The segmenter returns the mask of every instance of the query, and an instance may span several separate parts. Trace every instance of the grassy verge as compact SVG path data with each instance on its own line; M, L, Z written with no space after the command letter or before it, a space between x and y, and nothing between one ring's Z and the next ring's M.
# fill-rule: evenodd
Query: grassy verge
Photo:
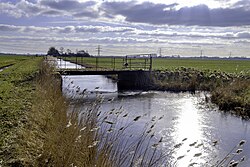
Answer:
M31 104L34 91L34 83L33 81L38 71L38 65L42 58L26 58L24 59L19 57L14 60L11 57L11 61L5 61L11 63L17 63L10 68L3 70L5 71L0 72L0 135L0 164L6 162L11 163L15 158L17 154L16 146L17 144L17 132L23 125L26 121L26 115L31 109L32 104Z

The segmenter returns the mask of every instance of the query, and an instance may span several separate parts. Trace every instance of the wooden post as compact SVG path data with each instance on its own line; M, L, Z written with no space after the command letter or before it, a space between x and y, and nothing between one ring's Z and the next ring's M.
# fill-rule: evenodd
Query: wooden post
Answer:
M81 56L81 69L83 66L83 56Z
M132 67L131 66L132 66L131 62L131 58L128 60L130 60L130 71Z
M152 55L150 55L150 66L149 70L152 71Z
M98 68L98 57L96 57L96 72Z
M77 68L77 55L76 57L76 70Z

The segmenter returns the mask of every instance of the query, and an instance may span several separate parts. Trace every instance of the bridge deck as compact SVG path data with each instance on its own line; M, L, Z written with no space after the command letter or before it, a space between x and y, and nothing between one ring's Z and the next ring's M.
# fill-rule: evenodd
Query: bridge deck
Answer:
M95 71L91 71L78 69L79 70L57 70L57 72L58 72L62 75L112 75L128 72L132 72L145 71L145 70L112 70L108 71L108 70ZM147 71L149 70L146 70L146 72Z

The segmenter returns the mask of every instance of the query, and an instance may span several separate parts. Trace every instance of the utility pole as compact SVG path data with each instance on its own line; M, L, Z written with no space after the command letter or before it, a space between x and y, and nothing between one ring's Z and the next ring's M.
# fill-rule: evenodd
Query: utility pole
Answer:
M99 58L101 52L101 48L99 44L97 48L97 54Z
M200 55L201 58L203 55L203 50L201 50Z
M100 55L101 49L100 45L98 45L97 49L97 53L98 57L97 56L96 59L96 72L98 68L98 58Z

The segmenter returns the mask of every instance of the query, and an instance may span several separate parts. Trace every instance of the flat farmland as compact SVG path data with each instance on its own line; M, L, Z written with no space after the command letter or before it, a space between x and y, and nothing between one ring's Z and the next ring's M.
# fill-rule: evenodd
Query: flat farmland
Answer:
M238 73L242 72L250 74L250 61L248 60L228 60L222 59L224 60L218 60L196 59L172 59L160 58L156 58L158 59L153 59L153 69L172 69L180 67L193 68L201 70L215 70L225 72L234 73Z

